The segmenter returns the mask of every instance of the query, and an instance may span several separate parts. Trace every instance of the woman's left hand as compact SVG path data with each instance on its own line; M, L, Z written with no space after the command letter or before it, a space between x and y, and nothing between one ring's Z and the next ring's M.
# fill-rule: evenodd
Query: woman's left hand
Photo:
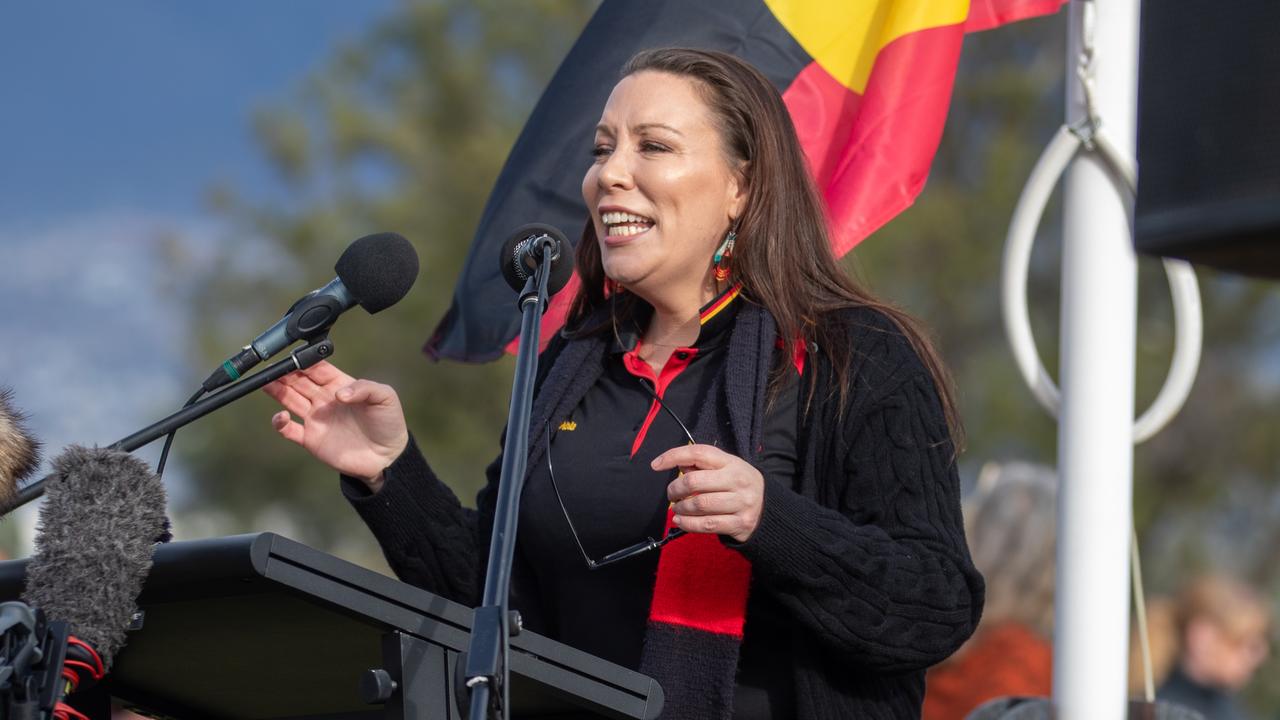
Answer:
M741 543L750 537L759 523L763 504L764 482L762 474L753 466L741 458L709 445L685 445L666 451L653 460L652 467L656 472L679 467L683 473L668 486L668 498L673 504L673 525L688 532L721 534Z

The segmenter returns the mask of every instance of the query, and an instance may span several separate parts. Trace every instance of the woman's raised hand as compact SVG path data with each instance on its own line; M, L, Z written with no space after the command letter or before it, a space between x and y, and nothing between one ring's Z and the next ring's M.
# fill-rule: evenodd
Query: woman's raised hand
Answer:
M339 472L362 479L374 493L381 488L383 471L403 452L408 443L407 426L398 396L390 386L366 380L356 380L328 362L320 362L310 368L292 373L265 386L264 391L286 409L272 416L272 424L281 435L303 447L315 457Z

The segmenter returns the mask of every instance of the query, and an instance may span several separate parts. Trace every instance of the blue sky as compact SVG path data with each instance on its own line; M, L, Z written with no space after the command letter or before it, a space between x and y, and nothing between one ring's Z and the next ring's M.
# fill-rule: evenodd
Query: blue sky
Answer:
M157 0L113 3L60 0L54 3L10 2L0 12L0 90L5 108L0 118L4 171L0 176L0 220L50 221L91 208L143 207L152 212L197 213L202 190L213 178L232 177L251 190L266 191L271 183L250 142L248 119L252 107L283 95L343 42L352 40L393 6L392 0L282 0L270 2L166 3Z
M5 258L0 267L0 384L11 387L50 457L70 442L108 444L177 408L189 393L182 375L189 330L159 292L165 283L157 256L160 235L174 231L199 243L216 241L219 221L203 207L203 193L215 181L227 179L258 201L279 191L250 138L250 113L267 102L282 102L343 43L353 41L394 8L394 0L226 0L216 3L175 3L146 0L116 3L18 0L0 7L0 244ZM181 492L181 468L169 467L170 490ZM153 461L158 448L139 454ZM28 526L29 511L15 525Z

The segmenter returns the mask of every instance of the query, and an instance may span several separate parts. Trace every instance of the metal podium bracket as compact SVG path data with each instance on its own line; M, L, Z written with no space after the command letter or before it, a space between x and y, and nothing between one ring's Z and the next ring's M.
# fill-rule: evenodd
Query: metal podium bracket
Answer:
M382 636L382 668L369 671L362 682L362 689L377 693L376 697L366 697L367 702L384 702L384 719L389 720L451 720L450 703L447 692L442 698L440 690L449 686L448 666L445 648L400 631L393 631Z

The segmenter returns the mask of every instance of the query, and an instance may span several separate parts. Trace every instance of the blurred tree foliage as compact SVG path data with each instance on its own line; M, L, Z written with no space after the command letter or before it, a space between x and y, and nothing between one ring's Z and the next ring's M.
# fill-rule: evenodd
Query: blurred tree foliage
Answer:
M202 263L189 302L193 315L203 326L194 366L209 366L274 319L300 292L330 279L332 263L351 239L384 228L404 233L420 251L424 269L411 296L374 319L347 319L334 331L338 363L351 373L394 384L405 400L411 427L438 471L468 503L496 449L510 385L510 362L473 366L428 363L418 349L444 311L488 191L525 116L595 5L589 0L524 2L408 1L359 43L344 49L293 100L262 111L253 128L288 191L284 206L263 207L223 187L214 202L244 230L242 237L214 249L212 262ZM932 328L955 376L969 440L961 475L971 479L987 460L1025 459L1055 465L1056 426L1020 381L1003 333L998 280L1006 225L1030 167L1063 118L1066 13L971 36L966 43L947 129L928 185L916 205L853 251L846 265L880 294L912 311ZM1152 590L1169 591L1195 571L1218 566L1238 572L1274 594L1280 574L1277 474L1280 452L1275 414L1280 313L1269 285L1201 270L1206 347L1193 393L1175 422L1136 452L1136 518ZM333 475L271 433L269 400L256 398L206 420L177 443L198 491L189 511L220 509L222 532L278 527L300 539L369 564L377 557L367 533L337 494ZM1144 410L1163 381L1174 339L1167 287L1157 260L1141 261L1137 407ZM1061 215L1050 206L1033 256L1028 301L1043 360L1056 375ZM1256 682L1255 704L1280 707L1278 693Z
M270 323L302 293L333 278L333 264L353 238L391 229L411 239L423 267L415 288L402 302L372 318L356 309L334 328L335 362L352 374L393 384L404 399L410 426L435 467L468 502L481 484L483 467L496 455L509 393L510 362L478 366L429 363L419 349L445 311L487 194L527 114L595 6L588 0L501 1L434 0L405 3L357 43L344 48L294 97L258 112L252 129L286 190L286 202L266 206L227 187L214 189L213 202L241 231L204 255L174 255L182 271L196 274L187 302L200 329L192 367L212 367ZM378 554L367 532L339 495L335 475L274 434L268 418L277 409L267 397L248 398L184 432L176 446L196 489L187 509L188 527L217 532L275 529L359 561L376 564Z

